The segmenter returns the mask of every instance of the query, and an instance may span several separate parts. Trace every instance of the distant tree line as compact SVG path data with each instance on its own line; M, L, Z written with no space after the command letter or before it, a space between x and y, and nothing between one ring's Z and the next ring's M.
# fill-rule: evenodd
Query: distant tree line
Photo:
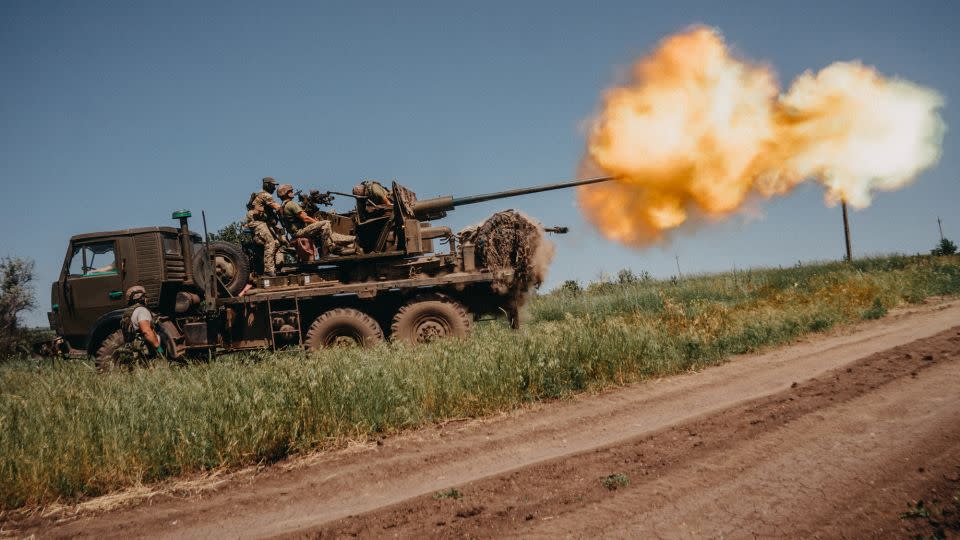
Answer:
M931 251L931 255L936 256L941 256L952 255L957 253L957 248L956 244L947 238L942 238L939 244Z
M245 223L242 221L236 221L226 225L217 231L209 233L209 238L211 242L216 241L222 241L234 243L240 245L243 243L244 231L243 231Z

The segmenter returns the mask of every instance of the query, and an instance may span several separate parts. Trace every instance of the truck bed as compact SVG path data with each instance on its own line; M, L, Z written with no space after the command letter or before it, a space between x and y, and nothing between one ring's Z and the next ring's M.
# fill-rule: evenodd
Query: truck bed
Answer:
M363 298L373 298L378 292L396 289L406 289L486 282L501 280L509 281L513 274L513 269L499 269L473 272L454 272L435 277L428 276L404 279L375 281L361 283L347 284L331 280L320 280L308 283L295 282L291 284L277 285L253 288L241 296L217 299L219 305L245 304L285 299L318 297L345 294L353 294ZM302 281L303 275L280 276L287 281L295 279Z

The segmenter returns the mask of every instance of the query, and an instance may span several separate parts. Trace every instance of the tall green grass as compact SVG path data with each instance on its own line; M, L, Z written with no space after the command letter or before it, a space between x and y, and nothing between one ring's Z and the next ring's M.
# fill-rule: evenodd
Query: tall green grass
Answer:
M186 367L158 366L126 373L96 374L89 363L19 358L0 366L0 503L6 509L105 493L126 486L199 471L273 461L295 453L339 446L348 440L418 426L446 418L482 415L532 401L684 371L721 362L730 355L790 341L804 334L883 314L894 305L960 292L960 257L885 257L848 264L826 264L689 277L678 281L644 281L622 285L594 284L580 294L556 293L536 297L527 309L528 324L517 333L498 323L480 324L471 338L416 347L385 345L369 350L237 354Z

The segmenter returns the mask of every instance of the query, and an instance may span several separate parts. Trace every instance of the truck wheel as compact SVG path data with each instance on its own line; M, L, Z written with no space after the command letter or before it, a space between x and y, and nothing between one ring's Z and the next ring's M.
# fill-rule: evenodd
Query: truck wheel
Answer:
M218 241L209 243L209 249L213 254L218 290L223 289L230 295L235 295L242 291L248 281L250 272L250 265L249 260L239 245L230 242ZM209 271L207 267L207 248L203 247L196 252L194 259L195 278L198 283L202 283Z
M470 333L471 325L471 319L467 309L459 302L444 295L431 295L416 298L412 301L401 307L393 319L391 327L392 339L413 344L429 342L438 339L448 337L465 337Z
M365 347L374 345L384 340L383 332L379 324L368 315L356 309L350 308L336 308L321 314L311 325L307 333L305 343L307 349L316 350L324 348L350 346L358 346Z
M124 336L120 330L116 330L105 338L97 350L95 357L95 365L97 370L101 372L110 371L124 367L123 363L118 359L116 354L118 350L124 343Z

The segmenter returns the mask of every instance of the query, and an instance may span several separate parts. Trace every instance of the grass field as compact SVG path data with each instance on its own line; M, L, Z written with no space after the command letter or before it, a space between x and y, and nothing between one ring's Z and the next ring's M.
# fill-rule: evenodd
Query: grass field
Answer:
M674 281L633 280L627 283L594 283L581 292L560 291L535 298L527 309L528 323L517 333L498 322L478 324L472 338L417 347L383 345L372 350L266 353L225 356L211 362L182 367L158 366L126 373L96 374L89 362L13 358L0 365L0 507L9 509L97 495L128 486L195 472L278 460L292 454L342 446L345 442L455 417L476 416L517 407L524 403L718 364L731 355L791 341L802 335L884 315L889 307L960 293L960 257L892 257L858 260L851 264L835 263L689 277Z

